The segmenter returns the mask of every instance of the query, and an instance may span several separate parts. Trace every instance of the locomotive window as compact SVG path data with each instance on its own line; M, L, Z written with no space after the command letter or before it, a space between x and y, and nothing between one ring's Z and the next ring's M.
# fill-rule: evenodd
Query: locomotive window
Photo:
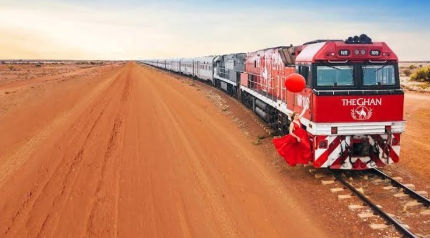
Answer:
M353 73L353 66L317 66L317 86L353 86L354 84Z
M392 65L370 65L368 66L363 66L363 85L367 86L378 85L395 85L395 73L394 66Z
M307 82L308 82L309 70L309 66L299 66L298 69L298 73L303 76L306 81Z

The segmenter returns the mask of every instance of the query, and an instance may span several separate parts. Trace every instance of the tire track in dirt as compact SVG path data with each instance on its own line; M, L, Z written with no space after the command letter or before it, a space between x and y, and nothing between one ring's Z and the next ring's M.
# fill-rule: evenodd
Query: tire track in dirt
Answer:
M67 163L64 167L69 168L67 172L63 171L59 171L59 170L63 164L59 164L54 171L51 176L41 188L40 192L38 192L39 187L34 187L32 191L29 192L30 195L18 209L15 216L13 216L11 220L11 225L15 222L17 218L23 215L25 210L31 210L27 209L30 203L32 204L30 209L34 209L34 202L37 202L41 194L43 194L45 190L48 185L52 180L54 174L63 175L61 174L66 174L66 179L75 166L82 159L83 147L85 146L81 146L81 148L71 161L65 161L65 162L70 162L68 166ZM87 140L93 129L96 123L103 113L102 111L98 116L96 120L93 124L86 138ZM42 134L48 136L50 133L45 130L38 134L33 138L38 138ZM12 228L9 225L3 235L8 235L8 231ZM64 193L65 186L62 186L62 189L60 190L60 194ZM52 205L54 206L58 197L56 197ZM25 156L19 153L19 157L25 158ZM48 219L46 217L43 224L47 224L46 223ZM26 152L31 154L31 151ZM37 194L36 197L32 195ZM30 155L27 156L30 157ZM28 224L28 219L27 222ZM64 161L64 157L63 160Z
M15 150L8 154L2 155L0 159L4 160L0 165L0 187L1 187L9 175L13 173L15 169L21 167L22 164L26 162L26 159L30 158L33 149L38 147L42 140L46 140L55 129L62 126L63 124L67 123L68 119L79 112L84 107L96 97L111 81L107 80L101 84L92 92L84 98L71 109L58 117L53 119L51 123L46 126L47 127L41 129L29 138L28 137L27 141ZM112 77L116 77L115 75Z
M44 220L41 227L43 229L52 218L49 214L59 209L57 204L64 200L64 196L66 195L66 188L69 192L73 187L68 185L73 184L76 178L79 174L80 169L79 165L82 160L83 154L87 143L91 138L93 132L99 121L104 114L104 110L109 102L112 100L112 97L106 97L106 91L110 91L115 92L118 84L116 78L120 77L122 73L120 71L120 74L112 78L113 80L109 81L104 93L100 93L97 100L87 110L82 112L81 118L87 115L93 115L94 120L77 120L71 127L71 133L67 133L72 136L69 139L69 144L73 144L73 141L77 141L82 140L82 135L84 135L82 144L81 144L77 154L72 160L66 159L70 156L64 155L61 160L65 163L60 163L45 182L45 184L39 192L37 191L38 186L34 187L34 190L29 193L32 194L39 194L31 200L34 201L30 210L27 206L22 206L18 210L17 214L21 215L25 214L24 210L27 210L27 213L36 209L34 205L42 202L38 201L40 197L59 184L61 189L57 195L54 195L49 210L44 209L44 212L48 211L48 214ZM13 217L12 222L16 222L16 217ZM32 217L31 214L26 214L27 217ZM27 224L32 222L27 218ZM46 197L42 197L45 201L46 204ZM88 133L83 134L84 130ZM30 204L27 201L25 205ZM43 233L43 230L38 231Z
M113 178L117 181L117 176L114 171L108 171L109 168L117 170L118 161L120 157L119 149L121 149L124 119L124 112L127 105L131 89L130 82L130 71L127 71L122 80L125 81L121 94L120 106L116 115L113 127L110 134L110 138L104 155L102 167L98 181L96 191L94 195L96 199L93 203L86 224L86 237L96 236L99 237L113 236L117 233L115 225L111 230L111 224L117 222L111 221L110 223L102 222L106 220L116 219L116 217L105 213L106 207L115 207L117 197L115 196L109 200L110 192L110 180L106 178L108 173L113 174ZM109 161L111 160L117 160L115 161Z
M127 117L124 156L128 159L123 161L121 178L120 194L118 236L128 237L134 234L146 234L150 236L184 236L188 234L199 237L248 236L284 236L301 234L304 238L308 232L324 236L317 228L308 228L304 232L299 224L310 218L296 212L295 204L282 187L281 183L275 181L264 167L264 155L257 151L250 141L246 144L243 135L235 125L227 121L202 93L189 86L154 70L143 67L136 89L139 93L136 100L134 119ZM134 217L133 224L123 222ZM292 227L285 224L292 224L293 220L297 224Z
M105 133L106 122L94 124L98 126L98 130L107 140L105 147L101 152L104 156L97 160L97 170L92 172L93 173L92 180L94 180L94 187L93 198L89 206L90 212L88 216L89 221L92 221L96 215L96 212L100 202L105 198L107 194L101 195L101 184L111 182L109 181L104 181L109 159L114 158L111 154L112 154L116 145L116 139L121 129L122 123L121 113L116 112L122 105L118 103L119 99L123 99L119 92L128 90L128 83L124 87L124 82L128 82L128 74L129 68L128 68L115 79L115 82L106 94L101 97L108 98L110 103L105 106L105 112L104 118L108 125L111 125L111 133ZM102 227L103 223L99 223L99 230ZM123 86L124 90L117 90ZM87 148L91 148L93 146L87 146ZM76 186L75 183L72 188ZM93 141L96 138L92 138ZM84 171L87 173L90 171Z
M197 152L192 146L191 139L184 130L185 128L179 124L178 119L173 114L173 110L166 103L163 97L164 94L173 93L175 91L167 90L166 89L163 84L159 84L156 80L158 78L147 76L148 77L145 81L147 87L153 89L152 99L157 102L157 106L159 106L167 118L166 125L170 125L173 130L177 138L184 147L185 152L188 156L189 165L192 166L192 170L195 174L196 181L199 181L201 187L206 188L206 193L202 196L208 196L204 199L218 215L217 220L222 231L223 236L233 237L237 235L237 230L234 228L236 224L230 218L224 206L222 199L216 194L216 190L213 183L211 183L204 166L202 166L200 159L206 155ZM190 228L184 224L185 219L183 213L178 212L183 230L184 232ZM187 103L190 111L194 111L197 109L189 100ZM178 95L177 100L181 99L182 100L187 98L179 98L183 95Z

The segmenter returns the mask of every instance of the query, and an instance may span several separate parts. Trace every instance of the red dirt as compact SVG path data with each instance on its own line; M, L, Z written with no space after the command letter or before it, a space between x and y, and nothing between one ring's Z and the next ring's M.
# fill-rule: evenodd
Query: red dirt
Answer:
M430 143L429 139L430 133L430 95L411 93L407 93L405 97L405 108L406 130L401 139L402 141L401 153L402 163L403 164L423 177L426 178L428 183L430 183Z
M406 129L401 138L401 151L400 162L393 166L389 166L389 170L393 172L394 174L402 176L407 179L406 183L414 183L419 185L417 189L430 191L430 143L429 139L430 131L430 95L421 93L409 92L405 92L405 111Z
M208 237L332 237L336 236L321 226L320 217L308 211L285 184L280 175L267 166L274 154L267 154L228 117L198 88L174 79L167 74L133 64L128 64L122 67L116 66L101 68L91 76L80 75L45 78L15 85L6 84L0 87L0 237L79 237L84 236L107 237L154 237L158 236L173 237L183 236Z

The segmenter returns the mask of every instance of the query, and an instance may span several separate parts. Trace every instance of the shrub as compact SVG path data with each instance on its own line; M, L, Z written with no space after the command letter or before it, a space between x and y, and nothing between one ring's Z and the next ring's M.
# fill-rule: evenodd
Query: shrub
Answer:
M417 67L414 65L410 65L409 68L411 70L415 69Z
M14 70L14 66L12 65L8 65L9 70L12 71Z
M422 81L430 82L430 66L426 66L428 67L422 67L418 69L415 73L411 74L411 80L419 81L424 82Z
M412 72L411 71L410 69L406 69L402 72L407 76L410 76Z

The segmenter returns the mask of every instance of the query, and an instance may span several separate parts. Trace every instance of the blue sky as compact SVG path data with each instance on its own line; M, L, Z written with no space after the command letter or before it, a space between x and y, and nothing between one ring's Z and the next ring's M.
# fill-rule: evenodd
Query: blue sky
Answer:
M0 53L0 58L51 58L74 59L133 59L196 56L234 52L246 52L277 45L299 44L316 39L324 39L329 38L344 39L350 35L366 33L375 41L386 41L402 60L430 60L430 44L426 42L430 37L430 3L423 1L376 1L281 1L277 0L261 1L229 1L225 0L211 1L184 0L180 1L145 1L131 0L119 1L83 0L6 1L0 0L0 45L3 49Z

